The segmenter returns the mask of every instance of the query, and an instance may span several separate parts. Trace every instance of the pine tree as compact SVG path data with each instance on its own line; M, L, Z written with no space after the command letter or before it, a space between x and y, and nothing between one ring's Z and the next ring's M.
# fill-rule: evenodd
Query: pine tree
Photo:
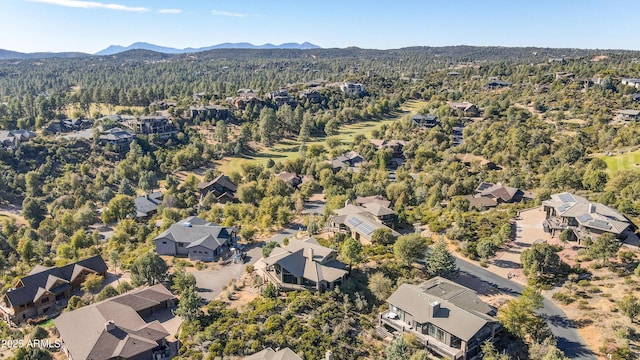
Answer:
M427 256L427 264L426 269L429 274L433 276L439 276L454 280L459 275L459 269L456 264L456 259L447 249L445 241L440 240L436 244Z
M201 315L200 304L200 298L193 286L189 286L180 293L180 297L178 305L175 311L176 315L180 316L187 321L192 321L197 319Z

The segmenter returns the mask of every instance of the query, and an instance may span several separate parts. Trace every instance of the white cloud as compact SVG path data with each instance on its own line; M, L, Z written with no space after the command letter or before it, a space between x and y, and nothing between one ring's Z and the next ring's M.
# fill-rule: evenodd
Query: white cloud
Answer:
M211 13L215 16L237 17L239 17L240 18L249 16L248 14L238 13L231 12L218 10L212 10Z
M158 13L165 14L178 14L182 12L182 10L180 9L162 9L158 10Z
M151 10L144 7L134 7L118 4L78 0L26 0L32 2L44 3L66 7L77 8L83 8L87 9L92 8L96 8L114 10L133 12L147 12Z

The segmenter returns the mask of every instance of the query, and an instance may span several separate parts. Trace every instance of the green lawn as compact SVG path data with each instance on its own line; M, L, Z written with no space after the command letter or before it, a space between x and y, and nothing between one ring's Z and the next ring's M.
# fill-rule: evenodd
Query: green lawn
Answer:
M635 151L617 155L611 156L605 156L601 158L607 163L608 169L612 172L627 170L640 170L640 149Z
M226 158L219 162L217 167L221 172L226 173L240 170L240 165L245 162L266 163L270 158L277 162L297 157L299 155L298 151L301 143L296 140L291 139L287 139L280 142L271 148L263 150L256 154L250 156L230 157ZM378 129L385 124L390 124L403 117L411 114L415 114L418 109L426 105L426 101L419 101L415 100L407 102L403 105L401 110L396 112L389 116L382 119L361 122L345 125L340 128L339 134L331 137L333 139L338 139L344 143L348 143L358 135L364 135L369 138L373 130ZM311 141L307 142L307 145L316 144L325 144L326 138L315 138Z

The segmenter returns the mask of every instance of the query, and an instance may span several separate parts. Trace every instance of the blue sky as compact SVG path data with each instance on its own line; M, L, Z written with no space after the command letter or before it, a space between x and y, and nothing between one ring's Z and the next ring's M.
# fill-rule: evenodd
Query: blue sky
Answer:
M475 45L560 47L640 50L640 38L635 35L635 26L640 8L640 0L463 0L372 0L366 1L344 0L289 1L281 0L91 0L0 0L0 48L24 52L47 51L79 51L94 53L112 44L125 46L140 41L171 47L200 47L226 42L250 42L256 44L306 41L325 47L357 47L385 49L413 46Z

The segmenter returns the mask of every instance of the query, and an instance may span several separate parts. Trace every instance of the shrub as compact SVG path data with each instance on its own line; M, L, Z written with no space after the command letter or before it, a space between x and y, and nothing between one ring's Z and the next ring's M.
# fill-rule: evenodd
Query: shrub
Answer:
M591 308L588 306L588 302L585 300L582 300L578 301L578 308L581 310L587 310Z
M559 301L560 302L565 305L567 305L575 301L575 298L574 298L569 294L565 292L557 292L553 294L552 298Z
M590 281L588 280L583 280L585 279L578 281L578 285L582 287L586 287L590 285Z

